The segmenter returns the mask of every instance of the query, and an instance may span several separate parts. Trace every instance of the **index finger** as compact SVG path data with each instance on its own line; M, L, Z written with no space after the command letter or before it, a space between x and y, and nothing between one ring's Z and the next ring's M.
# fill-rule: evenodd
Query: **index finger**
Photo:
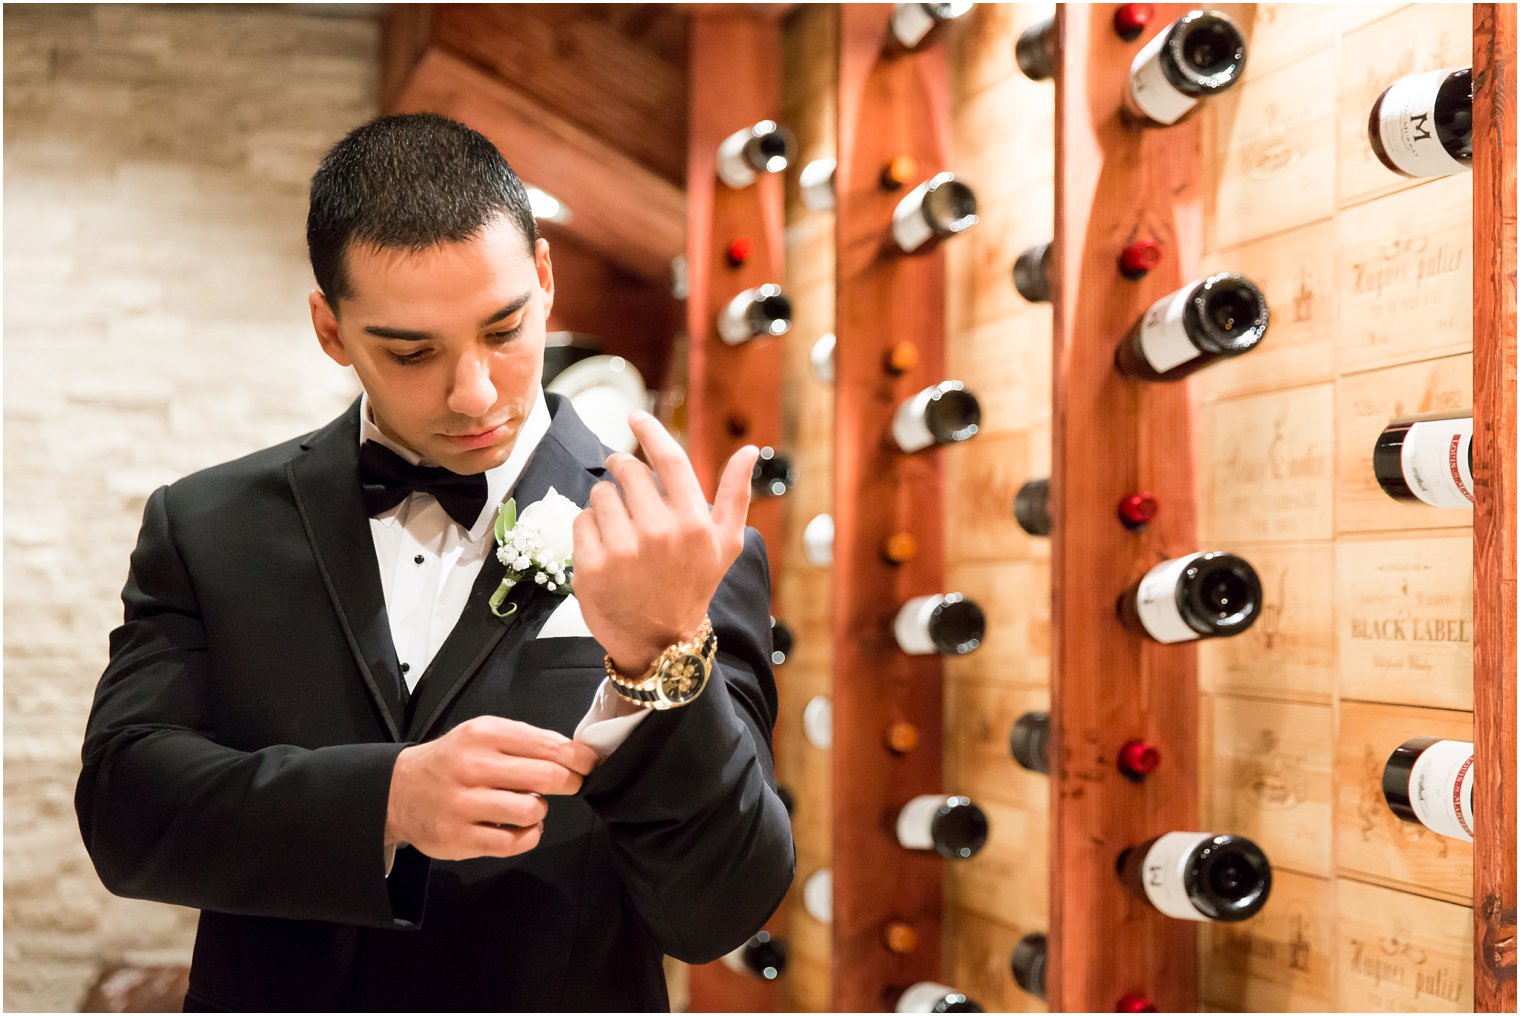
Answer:
M630 415L628 422L661 482L674 507L692 510L700 508L705 512L707 502L685 450L679 444L652 415L642 411L636 411Z

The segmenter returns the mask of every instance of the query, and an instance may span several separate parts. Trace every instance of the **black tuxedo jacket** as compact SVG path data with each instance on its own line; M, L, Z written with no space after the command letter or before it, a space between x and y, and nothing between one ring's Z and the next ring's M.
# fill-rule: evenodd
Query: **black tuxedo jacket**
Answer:
M249 1010L668 1010L660 953L704 963L739 945L771 915L794 876L794 851L788 818L775 791L770 737L777 702L769 661L769 578L762 540L753 529L710 605L720 647L710 685L694 704L647 717L571 797L552 797L540 846L515 858L443 862L403 847L385 878L383 837L390 776L398 752L480 714L499 714L570 735L603 678L602 649L591 637L532 638L559 600L533 583L515 588L516 615L499 620L486 605L503 572L493 553L486 559L467 606L405 706L357 469L358 401L344 415L310 435L192 475L151 494L123 593L124 623L110 635L110 657L89 715L75 804L84 842L103 882L113 893L200 908L187 1008ZM608 454L563 399L550 394L551 425L513 491L522 507L554 488L583 506Z

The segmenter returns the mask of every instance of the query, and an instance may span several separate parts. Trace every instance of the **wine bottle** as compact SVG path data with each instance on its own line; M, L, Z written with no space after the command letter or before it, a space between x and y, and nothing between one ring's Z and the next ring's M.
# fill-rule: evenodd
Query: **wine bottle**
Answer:
M912 453L937 444L948 444L967 440L979 432L980 410L978 399L958 380L947 380L922 390L900 404L893 418L892 434L899 448L906 453Z
M795 470L789 458L777 452L770 446L762 446L759 451L759 456L752 470L751 491L753 498L760 498L783 495L794 485L796 477Z
M980 1013L984 1011L979 1005L964 994L948 986L936 982L924 981L913 984L900 995L895 1005L895 1013Z
M739 345L759 337L783 335L791 328L792 310L790 302L778 284L765 284L739 293L725 307L718 318L718 330L723 341L730 345Z
M1056 23L1054 17L1049 17L1026 28L1017 39L1015 47L1015 59L1018 67L1030 80L1041 81L1052 78L1056 70L1057 49L1056 44Z
M1167 916L1185 920L1230 922L1244 920L1256 914L1266 903L1271 887L1271 865L1260 847L1246 837L1199 832L1170 832L1123 851L1117 865L1121 880L1131 890Z
M1010 736L1010 750L1015 761L1028 770L1048 775L1050 771L1048 748L1050 733L1049 713L1042 711L1030 711L1021 715L1012 729Z
M722 957L722 963L733 971L765 980L775 980L785 972L787 953L785 942L762 930L750 938L746 943Z
M1243 275L1224 271L1198 280L1155 302L1140 319L1116 350L1115 362L1120 374L1148 381L1171 381L1181 379L1220 359L1242 355L1259 345L1266 333L1270 318L1266 299L1258 287Z
M1430 71L1401 77L1381 93L1373 105L1368 120L1368 140L1375 155L1386 168L1405 177L1434 177L1471 170L1473 150L1472 126L1473 90L1470 66Z
M1026 533L1036 536L1049 536L1052 530L1052 520L1049 509L1049 478L1041 478L1026 481L1017 492L1014 503L1014 514L1019 525Z
M893 36L902 47L909 49L917 47L930 31L943 23L959 18L970 10L975 4L968 2L940 3L907 3L899 2L894 5L890 23Z
M792 650L793 642L793 633L788 625L772 617L771 622L772 647L771 658L773 666L779 666L785 663Z
M915 797L902 807L896 819L896 833L899 844L908 849L930 850L948 859L966 859L976 854L986 842L990 830L985 813L966 796L928 794Z
M1050 269L1053 242L1046 242L1023 251L1016 259L1012 273L1015 287L1023 298L1031 302L1051 302Z
M892 220L892 234L899 248L906 253L912 253L931 239L948 237L964 233L978 222L976 198L972 189L949 172L941 172L920 184L902 198L894 210Z
M1474 803L1473 743L1419 736L1406 741L1393 751L1384 767L1382 785L1385 800L1396 816L1403 821L1419 824L1442 836L1473 842Z
M1130 123L1165 126L1174 124L1195 107L1200 99L1229 89L1240 79L1246 60L1246 41L1230 17L1215 10L1194 10L1165 27L1138 51L1131 65L1129 80L1123 99L1123 109Z
M1042 1000L1046 1000L1046 972L1048 956L1047 936L1042 933L1031 933L1023 936L1014 948L1010 962L1013 977L1020 988Z
M804 552L809 563L816 567L828 567L833 564L834 524L831 514L823 513L813 517L804 528L803 536Z
M1379 435L1373 450L1373 470L1380 487L1392 498L1405 501L1418 501L1433 507L1471 509L1474 505L1472 466L1473 417L1469 414L1454 416L1430 416L1400 420L1389 424Z
M836 206L836 187L835 178L837 167L837 160L830 158L820 158L807 163L799 173L799 190L804 206L812 212L833 211Z
M809 360L815 378L825 384L833 384L835 377L835 357L836 337L834 333L827 333L819 337L810 349Z
M893 631L900 648L909 655L962 655L977 649L985 633L985 617L978 604L957 592L916 597L904 603L895 617Z
M810 745L821 750L829 750L832 744L832 710L831 699L825 695L816 695L806 703L803 713L803 729L804 737Z
M729 188L740 189L751 185L760 173L781 173L790 164L793 150L793 139L791 133L771 119L765 119L731 134L720 143L717 152L717 171L720 178Z
M1262 588L1258 574L1246 560L1229 552L1213 551L1186 555L1157 564L1120 596L1118 610L1121 621L1131 630L1165 644L1194 640L1201 637L1236 636L1254 624L1262 608Z
M822 868L810 875L804 883L802 892L804 909L815 920L825 925L832 922L832 874L830 868Z

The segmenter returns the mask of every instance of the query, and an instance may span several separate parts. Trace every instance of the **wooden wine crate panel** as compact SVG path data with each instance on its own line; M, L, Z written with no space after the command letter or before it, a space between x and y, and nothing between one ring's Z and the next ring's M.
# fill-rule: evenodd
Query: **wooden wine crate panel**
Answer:
M1437 180L1341 211L1337 226L1338 364L1342 373L1472 350L1472 181L1466 173Z
M1017 38L1025 28L1054 15L1054 3L989 3L977 5L954 26L948 40L951 48L951 96L954 107L958 110L971 98L990 87L1015 76L1023 77L1013 57ZM1031 107L1038 105L1053 110L1053 89L1050 81L1040 83L1028 82L1044 91L1029 93L1024 101ZM1053 148L1053 131L1039 139L1039 143L1046 151Z
M1269 306L1270 323L1263 341L1246 355L1217 362L1197 374L1194 382L1203 402L1332 380L1335 376L1334 347L1336 315L1334 224L1326 220L1204 256L1202 272L1235 271L1246 276L1262 289Z
M1002 78L957 106L952 129L953 170L974 188L980 206L1006 196L1041 184L1051 186L1053 178L1054 109L1049 83L1033 81L1019 73Z
M1028 431L979 435L959 447L946 461L947 483L957 494L947 509L946 556L951 562L1036 559L1049 559L1049 537L1032 536L1019 526L1014 515L1014 500L1021 485L1030 479L1050 476L1050 432L1048 426ZM1012 589L1011 609L1025 609L1022 596Z
M1344 1012L1367 1011L1392 1012L1473 1012L1473 917L1469 907L1420 897L1342 877L1337 883L1338 918L1336 932L1337 978L1337 1009Z
M1272 3L1253 4L1231 3L1209 7L1225 12L1239 25L1247 39L1248 58L1239 88L1252 88L1258 79L1305 57L1331 40L1324 28L1328 6L1322 4Z
M1212 923L1203 927L1200 938L1201 993L1207 1004L1225 1012L1327 1012L1336 1010L1335 881L1281 869L1273 856L1273 880L1268 901L1259 914L1243 922Z
M803 319L808 310L831 311L834 297L832 283L835 259L833 249L833 216L827 213L812 213L807 217L793 220L788 224L785 234L787 261L787 295L793 306L793 332L802 331L819 324L832 325L832 312L816 316L811 322Z
M1049 894L1048 851L1049 824L1046 810L1031 811L988 800L977 800L989 819L989 839L983 848L970 859L946 863L945 878L947 901L960 910L976 912L987 918L1023 926L1043 927L1048 921Z
M1333 7L1336 31L1342 36L1411 6L1404 3L1336 3L1327 6Z
M945 769L947 781L975 800L997 802L1040 814L1048 811L1051 788L1049 776L1023 768L1011 756L1010 735L1016 721L1026 712L1049 710L1049 696L1046 690L973 680L948 681L946 690ZM1044 841L1023 843L1022 848L1030 857L1047 855Z
M1024 305L1004 317L971 326L967 330L953 333L947 349L947 374L964 381L977 397L982 411L980 441L983 436L1021 430L1050 421L1051 352L1050 338L1052 321L1049 305Z
M1257 572L1263 585L1262 616L1246 631L1236 636L1203 640L1198 646L1200 686L1209 692L1311 703L1330 704L1334 695L1336 672L1334 584L1326 580L1334 568L1334 546L1328 542L1309 544L1274 544L1232 543L1229 549L1245 558Z
M1336 549L1336 619L1341 698L1471 711L1473 704L1473 599L1472 540L1465 535L1425 538L1405 536L1392 540L1343 539Z
M1019 295L1012 282L1012 267L1021 251L1051 240L1053 232L1053 192L1050 183L1039 183L1019 191L1009 192L978 202L979 223L947 247L947 335L960 335L978 325L1007 320L1031 309L1031 304ZM1115 273L1116 285L1124 281Z
M1203 448L1202 456L1200 533L1202 538L1225 548L1233 540L1298 542L1330 538L1333 534L1334 480L1334 386L1328 383L1219 402L1202 407L1199 414Z
M1205 697L1202 714L1207 720L1200 742L1201 796L1204 828L1245 836L1260 845L1272 863L1275 876L1281 868L1326 878L1332 876L1332 776L1334 749L1334 717L1332 707L1216 695Z
M1400 821L1387 806L1380 786L1385 762L1394 749L1410 738L1426 736L1470 742L1473 730L1471 713L1346 701L1341 704L1337 742L1336 858L1340 875L1461 903L1471 903L1473 845L1435 834L1419 824Z
M986 616L986 631L982 645L971 653L944 659L944 675L950 681L977 680L1036 688L1048 688L1050 669L1050 568L1046 561L979 561L961 560L946 565L946 590L959 592L981 605Z
M1341 39L1337 110L1337 174L1339 203L1344 206L1376 195L1423 184L1392 172L1376 160L1367 140L1368 119L1373 105L1380 93L1401 76L1427 70L1470 65L1472 58L1471 5L1459 4L1414 3L1362 27L1348 27ZM1337 4L1341 9L1358 7L1354 4Z
M1026 934L1046 931L1041 925L1022 925L1009 921L990 919L980 914L951 907L947 912L947 927L944 972L949 983L966 994L987 1012L1046 1012L1048 1008L1040 999L1022 990L1011 975L1011 956L1020 939Z
M1336 398L1336 525L1339 533L1446 528L1468 529L1472 524L1471 510L1432 508L1419 503L1394 500L1378 486L1372 467L1372 454L1378 435L1393 420L1428 413L1461 412L1472 406L1472 356L1459 355L1342 377L1338 380Z
M1335 51L1328 45L1288 65L1255 77L1207 101L1205 144L1212 146L1213 157L1204 163L1213 169L1206 186L1206 244L1212 249L1232 246L1331 216L1335 207L1335 172L1334 109L1321 99L1326 82L1334 78Z

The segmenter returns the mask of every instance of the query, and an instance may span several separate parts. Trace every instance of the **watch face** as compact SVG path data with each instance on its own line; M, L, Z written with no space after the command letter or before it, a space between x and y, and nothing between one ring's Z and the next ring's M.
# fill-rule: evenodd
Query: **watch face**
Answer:
M661 688L666 698L674 704L683 704L692 700L701 692L707 677L707 668L702 657L695 654L680 654L661 675Z

